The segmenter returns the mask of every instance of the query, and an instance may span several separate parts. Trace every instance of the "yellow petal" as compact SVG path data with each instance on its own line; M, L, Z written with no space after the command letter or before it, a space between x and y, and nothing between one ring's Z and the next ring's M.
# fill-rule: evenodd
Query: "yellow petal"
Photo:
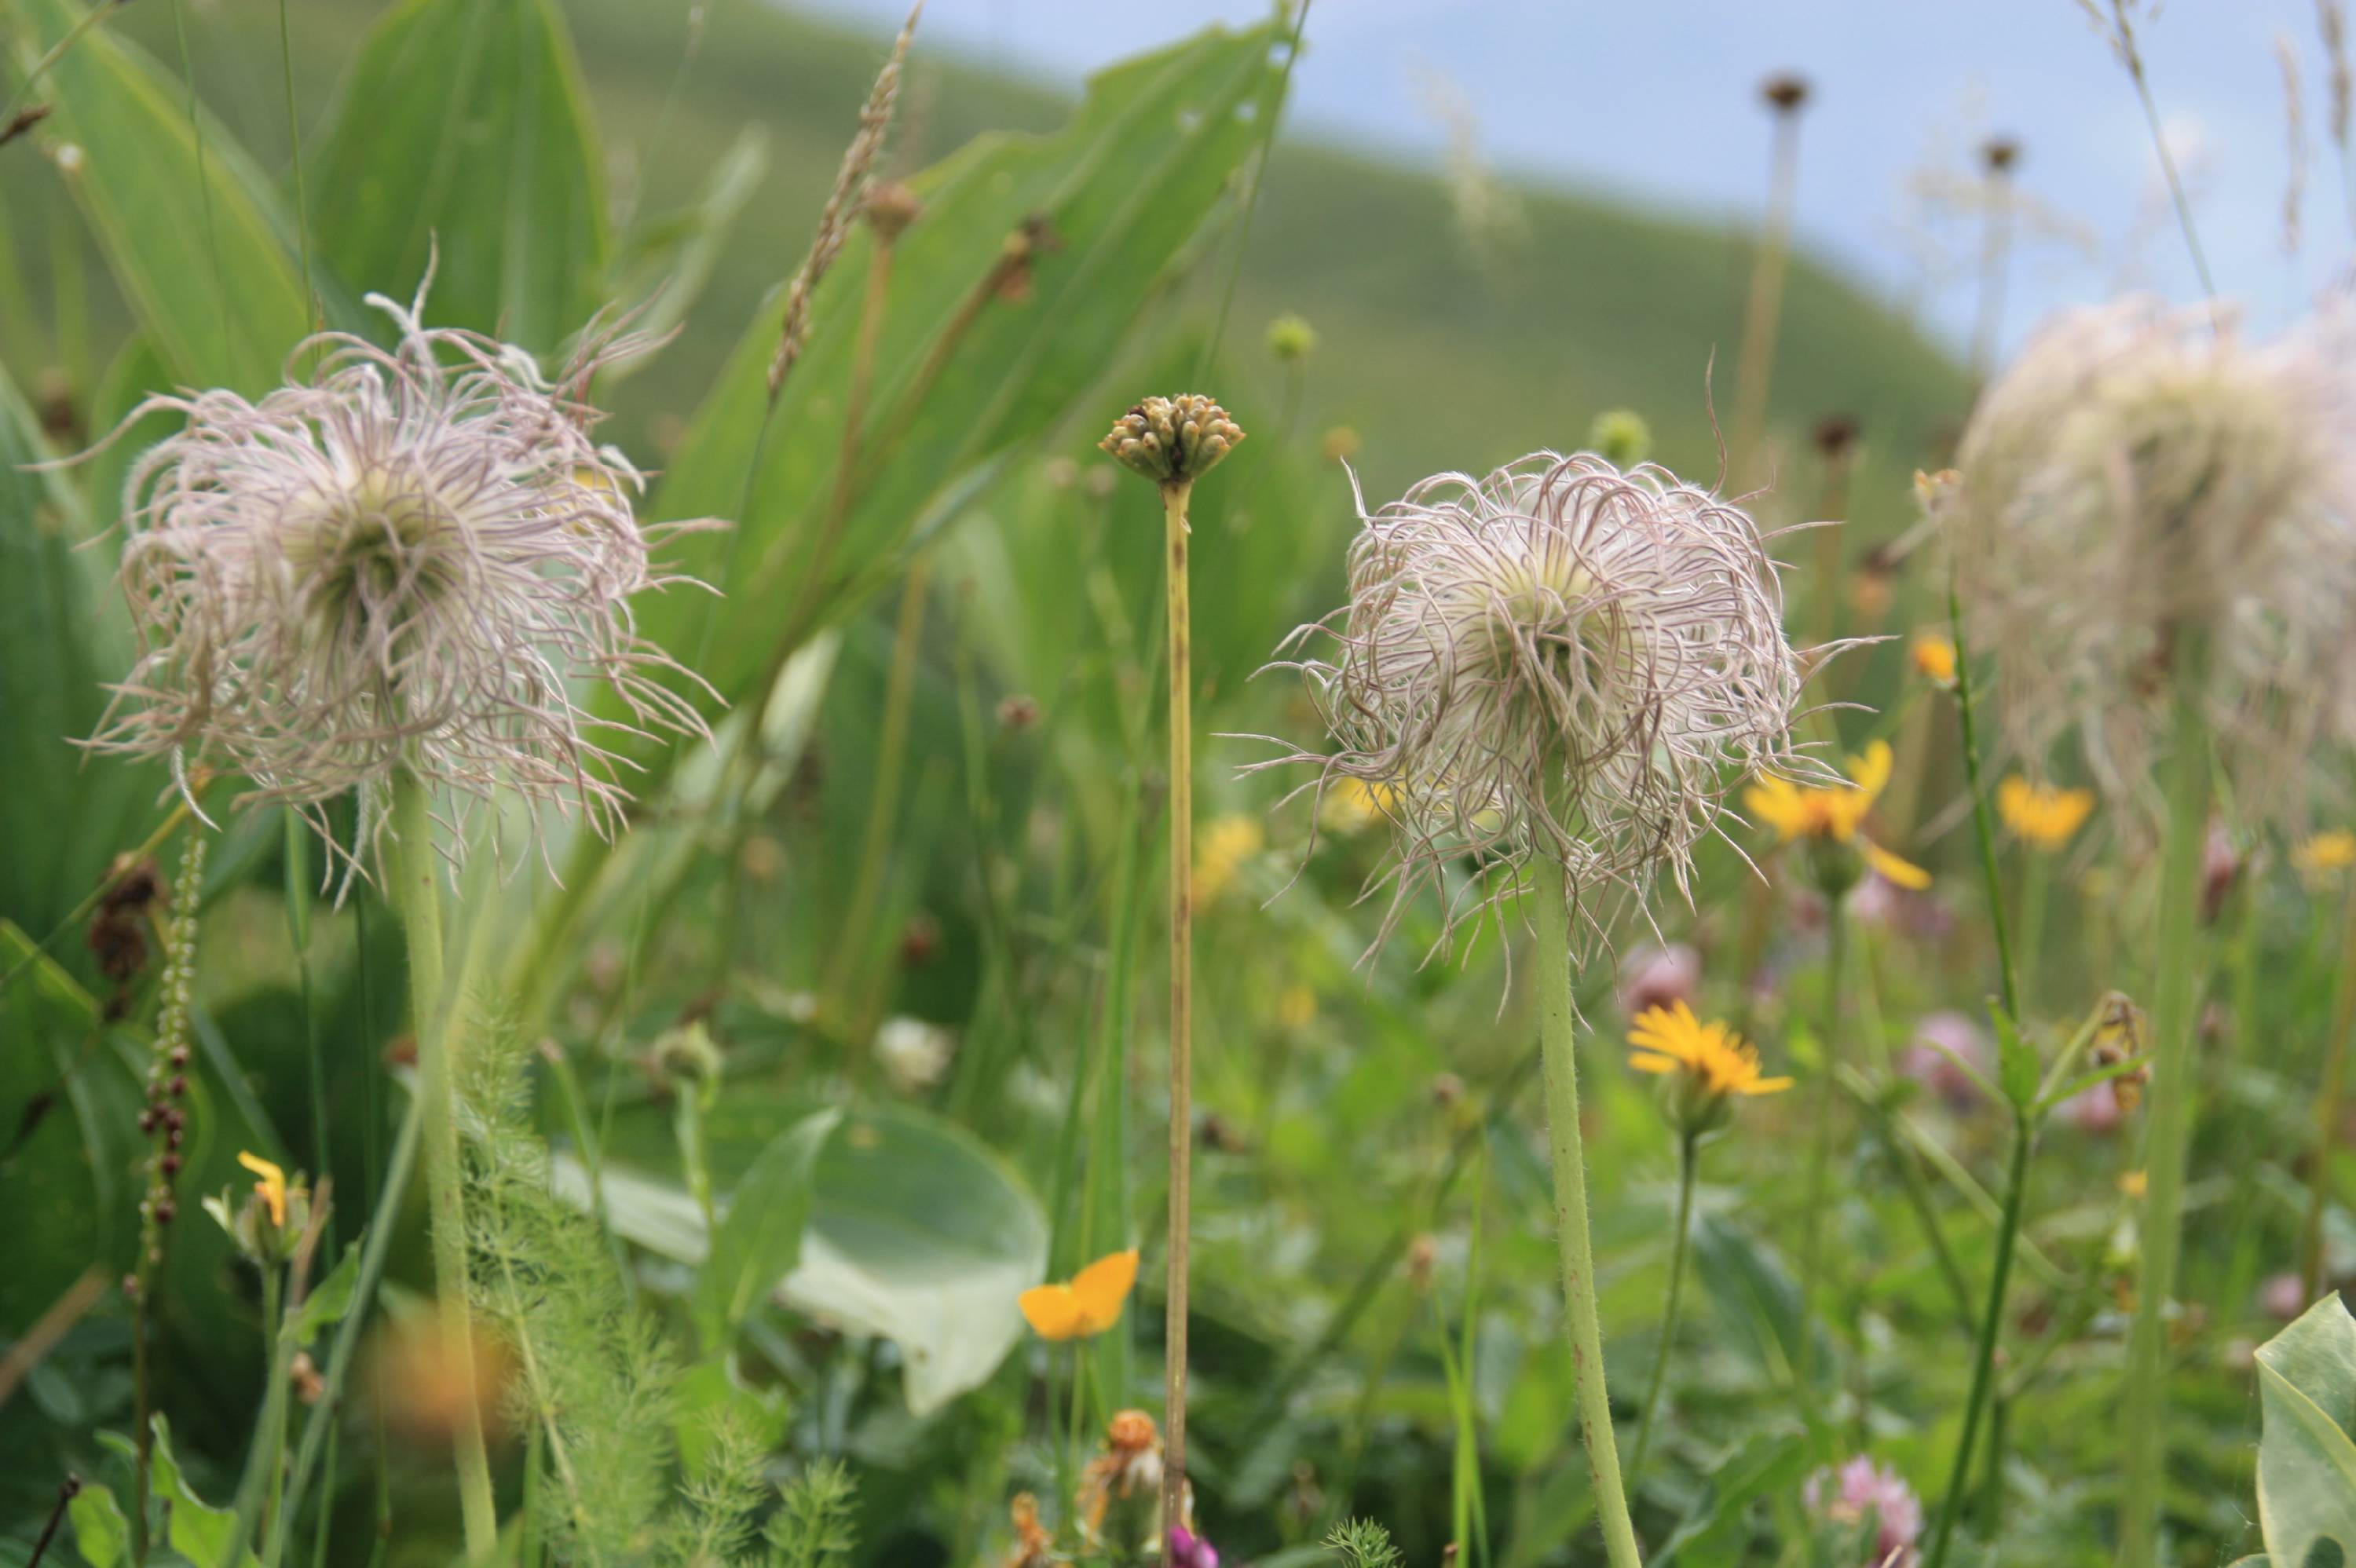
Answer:
M1139 1265L1139 1252L1133 1248L1101 1258L1079 1271L1071 1283L1070 1294L1076 1304L1079 1333L1093 1335L1118 1323L1126 1299L1134 1284Z
M1024 1291L1018 1297L1018 1306L1027 1323L1044 1338L1054 1342L1070 1339L1082 1333L1080 1307L1070 1285L1056 1283L1044 1285Z
M1887 741L1876 740L1869 745L1864 755L1851 757L1850 775L1857 791L1862 794L1868 806L1875 800L1886 786L1892 771L1894 756Z
M1637 1052L1629 1057L1629 1065L1635 1070L1654 1074L1670 1074L1681 1070L1682 1063L1676 1059L1664 1055Z
M1786 838L1797 837L1804 830L1808 812L1798 789L1788 781L1769 773L1744 791L1744 803L1751 815Z
M1886 850L1868 840L1862 841L1863 851L1869 865L1884 878L1899 887L1912 891L1922 891L1931 886L1933 879L1928 871Z
M1795 1081L1789 1076L1755 1080L1742 1087L1741 1093L1755 1096L1782 1092L1794 1086Z
M283 1227L285 1222L286 1179L283 1168L272 1162L245 1151L240 1151L238 1157L240 1164L261 1178L254 1185L254 1190L262 1197L271 1211L273 1224Z

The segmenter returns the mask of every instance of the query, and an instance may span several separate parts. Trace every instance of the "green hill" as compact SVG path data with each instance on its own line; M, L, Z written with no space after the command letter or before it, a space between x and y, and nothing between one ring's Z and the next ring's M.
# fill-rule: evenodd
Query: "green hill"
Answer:
M1480 258L1462 232L1447 182L1438 175L1321 142L1287 138L1272 161L1244 260L1226 347L1259 362L1263 325L1282 310L1307 315L1322 339L1301 387L1301 429L1347 422L1365 438L1360 466L1373 496L1438 468L1478 468L1538 446L1577 444L1600 409L1632 405L1653 421L1660 458L1701 478L1717 472L1703 381L1715 349L1719 411L1728 412L1750 245L1748 234L1551 188L1517 189L1524 223L1515 243ZM565 0L605 133L612 190L656 212L692 201L721 155L750 127L765 141L767 167L680 338L622 398L625 436L660 443L670 417L688 413L755 304L796 262L886 40L749 0L719 0L691 57L686 5L637 0ZM1803 259L1792 271L1773 395L1775 432L1789 437L1835 411L1861 418L1868 442L1858 496L1863 531L1879 534L1894 521L1927 439L1959 412L1965 387L1949 357L1831 271ZM22 270L16 322L0 320L0 347L23 372L52 360L99 366L122 316L92 283L85 350L70 281L63 312L50 304L43 218L59 210L53 176L21 144L0 160L0 190ZM289 162L273 0L186 5L188 54L205 98L266 165ZM927 50L920 40L894 155L904 167L928 161L986 128L1046 129L1062 120L1066 93ZM306 127L317 122L357 33L381 7L370 0L301 0L290 8L296 98ZM132 6L112 23L177 67L179 5ZM1807 511L1815 494L1804 451L1783 463L1788 512ZM1194 296L1207 315L1218 292L1210 276Z

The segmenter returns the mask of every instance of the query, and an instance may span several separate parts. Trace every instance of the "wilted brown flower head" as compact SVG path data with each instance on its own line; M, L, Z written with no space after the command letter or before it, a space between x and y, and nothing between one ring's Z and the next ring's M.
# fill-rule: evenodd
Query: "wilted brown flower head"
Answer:
M99 751L168 757L185 790L192 764L243 773L256 800L294 805L324 830L323 804L356 791L368 834L381 828L384 789L402 768L467 806L506 790L540 810L580 808L603 831L626 797L577 693L583 682L609 685L637 724L701 733L697 709L650 675L677 666L634 634L628 598L660 583L630 501L644 481L622 453L590 438L598 412L579 399L602 358L643 346L620 338L591 343L551 383L525 352L473 333L422 326L423 293L409 309L369 296L397 324L399 343L389 351L347 333L326 333L295 351L316 368L254 402L227 389L150 399L131 418L163 410L184 417L185 427L141 454L129 476L121 579L143 645L92 744Z
M1791 113L1804 106L1810 92L1810 84L1804 77L1794 72L1780 72L1764 79L1760 89L1762 98L1778 113Z
M1164 485L1189 485L1226 455L1246 435L1214 400L1194 393L1171 398L1149 397L1118 420L1098 446L1133 472Z
M1804 671L1783 633L1781 587L1758 528L1744 511L1650 464L1622 471L1599 456L1537 453L1477 479L1451 473L1420 482L1365 520L1351 549L1349 603L1286 640L1279 654L1330 638L1332 657L1293 660L1329 732L1331 752L1293 751L1256 767L1313 764L1317 795L1346 779L1364 784L1398 831L1394 858L1375 877L1395 889L1378 945L1409 898L1468 859L1474 875L1451 886L1449 924L1514 893L1534 858L1558 860L1581 900L1608 883L1640 891L1657 870L1683 885L1693 846L1715 826L1723 792L1757 766L1807 772L1787 740Z
M2021 150L2019 142L2010 135L1998 134L1990 137L1982 144L1981 155L1985 167L1992 174L2001 175L2009 172L2018 163Z
M1930 505L1950 532L1976 644L1996 656L2007 739L2025 763L2041 764L2054 742L2074 731L2091 775L2117 805L2148 794L2152 754L2181 682L2196 682L2241 807L2294 814L2308 804L2314 755L2356 738L2356 711L2340 673L2351 656L2350 599L2356 586L2356 390L2341 319L2319 315L2269 344L2244 340L2228 316L2136 297L2066 313L2046 325L1978 402L1958 451L1955 475L1933 486Z

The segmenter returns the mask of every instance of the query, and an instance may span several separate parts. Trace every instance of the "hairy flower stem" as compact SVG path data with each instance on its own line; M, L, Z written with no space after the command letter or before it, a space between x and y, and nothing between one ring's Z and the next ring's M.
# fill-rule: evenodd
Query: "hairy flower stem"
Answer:
M1609 1561L1613 1568L1638 1568L1641 1561L1622 1486L1608 1395L1597 1302L1579 1107L1567 879L1560 862L1541 855L1535 865L1537 976L1546 1104L1567 1322L1574 1361L1577 1416Z
M454 1403L454 1446L467 1556L476 1564L489 1562L497 1552L498 1525L480 1414L467 1290L468 1269L452 1051L455 1009L446 1007L443 994L444 951L438 869L427 789L405 769L396 776L392 792L392 837L384 852L390 892L405 933L431 1221L431 1233L447 1373L461 1394Z
M1170 944L1168 1252L1165 1298L1165 1457L1162 1473L1163 1562L1177 1561L1173 1532L1183 1523L1189 1263L1190 1257L1192 1115L1191 1106L1193 913L1191 655L1188 505L1192 482L1182 479L1162 484L1167 563L1169 699Z
M1680 1319L1682 1289L1689 1252L1692 1211L1697 1179L1698 1137L1688 1131L1679 1141L1679 1187L1668 1284L1662 1318L1660 1345L1645 1392L1627 1477L1628 1490L1634 1491L1641 1483L1652 1433Z
M2356 1028L2356 887L2351 887L2343 914L2345 948L2335 990L2333 1014L2315 1108L2315 1140L2310 1154L2308 1199L2303 1225L2300 1253L2301 1301L2314 1302L2321 1287L2323 1262L2323 1221L2330 1182L2334 1134L2340 1123L2351 1028Z
M1989 921L1997 952L2001 1000L2008 1014L2018 1023L2019 1016L2019 992L2001 883L1990 797L1983 779L1977 742L1970 649L1964 624L1955 575L1951 564L1948 586L1948 607L1951 638L1955 649L1954 697L1978 854L1982 869Z
M2130 1335L2125 1431L2127 1451L2120 1534L2122 1568L2151 1568L2156 1562L2165 1465L2167 1307L2176 1280L2184 1168L2193 1116L2191 1046L2199 999L2197 942L2204 848L2211 798L2210 737L2203 707L2204 661L2197 656L2182 660L2177 673L2167 837L2163 855L2152 1017L2155 1056L2146 1164L2147 1181L2136 1314Z
M1847 924L1845 895L1826 890L1828 940L1820 1033L1815 1136L1810 1149L1801 1265L1802 1297L1794 1381L1796 1397L1812 1427L1820 1424L1822 1414L1816 1385L1816 1352L1820 1331L1820 1285L1826 1267L1823 1242L1826 1209L1831 1201L1830 1179L1837 1104L1837 1086L1841 1064L1839 1051Z

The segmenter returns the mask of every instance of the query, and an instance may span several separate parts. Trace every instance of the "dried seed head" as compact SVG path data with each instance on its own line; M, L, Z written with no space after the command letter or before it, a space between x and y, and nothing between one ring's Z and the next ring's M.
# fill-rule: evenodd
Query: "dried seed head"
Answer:
M400 330L391 351L348 334L325 334L296 352L317 357L312 375L252 401L226 389L151 399L130 417L169 411L186 425L139 456L128 478L121 579L143 645L91 746L99 751L169 757L185 789L195 765L241 773L255 787L247 800L294 805L325 832L324 803L357 791L367 832L382 829L382 794L397 768L441 788L459 814L505 790L541 810L581 808L604 831L626 798L578 693L581 682L610 685L639 724L701 733L696 709L652 677L678 667L633 632L628 598L660 582L629 500L644 480L622 453L590 438L598 412L578 399L603 357L644 348L626 338L592 343L551 384L526 353L473 333L422 327L423 293L409 310L371 295Z
M911 187L899 181L882 181L868 187L862 203L862 213L870 225L886 243L894 240L922 214L923 203Z
M2199 680L2239 805L2260 813L2297 813L2308 805L2317 753L2356 740L2356 710L2340 674L2356 645L2345 607L2356 591L2356 395L2343 320L2319 316L2270 344L2251 344L2203 305L2181 309L2137 296L2063 315L2047 325L1982 397L1963 436L1954 474L1924 492L1950 533L1977 645L1996 654L2007 742L2032 770L2065 734L2075 731L2093 778L2117 806L2149 798L2150 761L2179 681Z
M1130 470L1164 485L1191 485L1245 438L1245 433L1211 398L1187 393L1174 398L1149 397L1119 419L1098 446Z
M1394 860L1376 874L1395 891L1377 944L1394 928L1406 901L1469 857L1476 871L1451 893L1449 926L1513 893L1535 857L1559 861L1582 902L1609 884L1637 891L1663 869L1682 888L1694 845L1715 826L1723 792L1756 766L1806 773L1787 738L1804 670L1783 634L1781 589L1757 526L1745 512L1649 464L1623 471L1598 456L1538 453L1476 480L1462 474L1433 476L1365 518L1350 553L1351 602L1324 621L1299 630L1280 651L1330 636L1336 652L1296 662L1333 744L1331 753L1295 751L1257 766L1315 765L1317 795L1354 780L1377 800L1398 833Z
M1981 153L1984 166L1992 175L2007 175L2018 163L2022 150L2019 142L2013 136L1999 134L1989 138L1982 144Z
M1805 78L1795 73L1784 72L1770 76L1761 85L1761 96L1778 113L1790 114L1804 107L1810 92L1810 85Z

